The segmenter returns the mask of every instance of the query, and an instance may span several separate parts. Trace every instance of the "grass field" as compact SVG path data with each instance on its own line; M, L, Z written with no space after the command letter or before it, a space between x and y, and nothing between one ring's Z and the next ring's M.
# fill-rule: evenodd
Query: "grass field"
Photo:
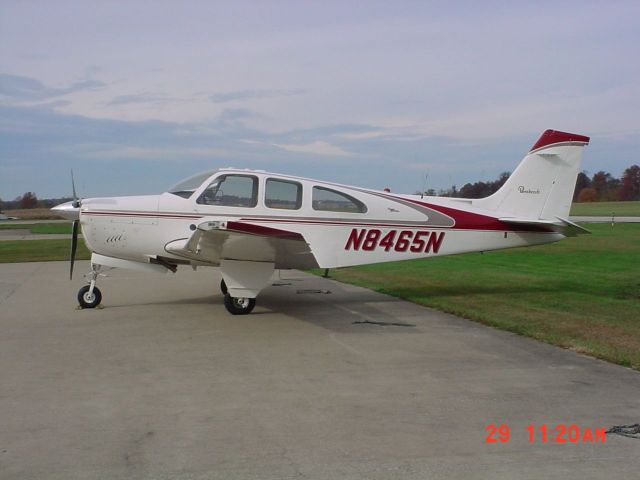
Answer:
M48 224L44 223L40 224L0 224L0 230L30 230L34 234L71 234L72 230L71 222L67 223L52 223Z
M571 238L546 246L418 260L332 270L329 275L337 280L367 287L374 290L468 318L476 321L635 368L640 370L640 225L631 224L603 225L590 224L589 228L594 234Z
M70 240L60 239L62 240L29 240L7 241L0 241L0 263L21 262L52 261L60 260L58 261L69 260L70 252ZM78 243L78 248L76 256L77 260L90 259L90 253L81 238Z
M577 216L610 216L614 214L617 216L640 216L640 201L631 201L627 202L599 202L573 203L570 214Z

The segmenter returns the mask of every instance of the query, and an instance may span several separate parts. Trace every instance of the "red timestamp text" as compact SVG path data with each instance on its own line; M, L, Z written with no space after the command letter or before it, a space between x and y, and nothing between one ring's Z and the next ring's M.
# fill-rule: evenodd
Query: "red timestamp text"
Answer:
M526 427L524 432L527 436L529 443L552 443L556 444L575 443L606 443L606 432L605 428L601 427L592 428L588 427L581 427L575 424L568 425L560 424L549 426L545 424L539 425L530 424ZM511 440L512 434L512 430L508 424L490 424L485 428L487 435L485 439L485 443L507 443Z

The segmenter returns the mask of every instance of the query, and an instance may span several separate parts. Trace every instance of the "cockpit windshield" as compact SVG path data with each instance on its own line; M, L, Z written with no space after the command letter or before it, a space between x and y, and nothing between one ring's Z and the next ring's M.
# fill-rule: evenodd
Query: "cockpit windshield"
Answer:
M169 189L168 192L179 196L184 198L188 198L210 177L215 173L215 170L210 170L212 171L202 172L185 179L181 181Z

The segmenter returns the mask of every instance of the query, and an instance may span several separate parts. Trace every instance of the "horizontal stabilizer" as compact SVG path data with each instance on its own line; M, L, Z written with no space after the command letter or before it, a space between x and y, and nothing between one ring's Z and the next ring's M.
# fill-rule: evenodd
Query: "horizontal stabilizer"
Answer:
M524 218L510 217L500 217L499 221L510 224L519 225L534 226L545 227L557 232L561 233L567 237L580 235L581 234L590 234L590 231L566 219L560 217L556 217L557 221L549 220Z
M573 236L581 234L591 234L592 232L585 228L575 223L563 218L559 217L557 217L558 219L564 223L567 227L572 229L576 231L575 235L571 235L569 236Z
M526 218L508 217L502 217L498 220L505 223L524 225L528 225L547 226L564 225L559 222L555 222L551 220L530 219Z

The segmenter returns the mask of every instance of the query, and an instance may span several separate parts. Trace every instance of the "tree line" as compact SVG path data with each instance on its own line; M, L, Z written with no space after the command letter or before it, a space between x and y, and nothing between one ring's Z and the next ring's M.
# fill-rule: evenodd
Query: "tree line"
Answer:
M49 199L38 199L36 194L33 192L26 192L22 195L17 197L13 200L9 201L4 201L0 199L0 212L2 209L9 210L23 209L44 208L50 208L59 204L73 200L73 198L68 197Z
M599 171L590 176L587 171L582 171L578 175L573 197L574 202L623 201L635 201L640 200L640 166L633 165L624 170L621 178L616 178L606 171ZM463 198L483 198L496 192L506 181L510 177L510 172L502 172L496 180L483 182L468 183L458 189L456 185L436 193L432 188L424 194Z

